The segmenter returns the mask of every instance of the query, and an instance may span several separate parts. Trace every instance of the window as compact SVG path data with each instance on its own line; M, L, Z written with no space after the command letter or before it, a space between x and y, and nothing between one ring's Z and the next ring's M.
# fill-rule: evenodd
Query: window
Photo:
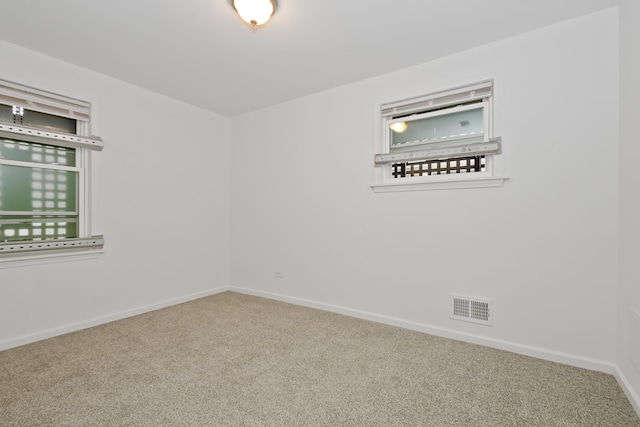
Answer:
M0 80L0 261L22 258L47 257L83 253L102 248L104 241L102 236L92 236L90 204L92 191L91 170L92 153L103 148L102 139L90 135L90 103Z
M398 191L439 188L473 187L502 185L503 179L498 173L497 159L502 149L501 138L492 136L493 81L487 81L472 85L409 99L380 104L376 113L379 129L374 158L375 172L374 191Z

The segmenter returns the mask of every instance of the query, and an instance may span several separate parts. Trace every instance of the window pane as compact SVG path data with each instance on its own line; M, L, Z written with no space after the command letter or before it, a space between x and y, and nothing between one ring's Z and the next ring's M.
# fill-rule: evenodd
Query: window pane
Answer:
M72 212L76 211L77 204L78 172L7 165L0 165L0 211L63 211Z
M407 128L403 133L391 132L391 148L402 148L406 143L417 142L425 143L430 142L444 141L456 138L479 136L483 136L484 131L483 127L483 108L478 108L465 111L436 116L415 120L406 120Z
M0 157L9 160L38 163L51 164L56 164L64 166L75 166L75 154L76 150L72 148L57 147L33 143L0 138Z
M0 242L28 241L67 238L75 238L79 237L78 230L78 216L4 216L0 215Z
M72 119L24 109L16 111L13 106L7 105L0 105L0 121L54 131L75 134L77 133L77 121Z

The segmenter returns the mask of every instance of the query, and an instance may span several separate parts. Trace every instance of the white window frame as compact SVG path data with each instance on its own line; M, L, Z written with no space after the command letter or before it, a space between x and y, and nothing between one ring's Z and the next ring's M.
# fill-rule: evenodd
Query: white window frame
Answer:
M502 171L502 139L493 135L494 86L493 80L485 81L416 97L376 103L374 113L375 130L374 135L374 176L372 188L375 192L413 191L442 189L495 187L502 186L505 180ZM396 122L409 121L469 110L476 108L483 108L484 131L482 137L474 136L451 138L439 142L433 141L423 141L410 144L400 150L391 148L391 131L389 125ZM396 178L392 176L391 164L404 161L452 158L485 154L485 166L483 171L462 173Z
M8 139L76 149L76 160L75 167L47 164L46 169L70 170L78 173L78 238L31 240L13 242L4 242L0 238L0 268L15 266L91 258L95 257L103 252L104 236L92 234L92 199L95 195L96 186L93 177L92 158L95 152L101 151L104 145L101 137L91 136L91 107L90 103L0 79L0 103L30 110L68 118L76 120L76 134L70 134L16 124L0 122L0 136ZM37 164L0 159L1 164L30 167L37 167Z

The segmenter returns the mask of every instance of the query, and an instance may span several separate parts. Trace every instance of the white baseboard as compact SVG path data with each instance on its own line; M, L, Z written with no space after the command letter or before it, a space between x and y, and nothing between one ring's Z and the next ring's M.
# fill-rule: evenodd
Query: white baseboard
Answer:
M96 326L118 320L164 308L185 302L213 295L230 290L229 287L225 286L175 298L127 310L74 323L59 327L53 328L39 332L5 340L0 342L0 351L24 345L38 341Z
M256 296L341 314L442 337L485 346L568 365L611 374L615 377L639 416L640 416L640 399L616 364L545 349L537 348L433 326L402 319L320 302L268 292L260 291L247 288L225 286L209 290L151 304L120 312L54 328L43 331L14 338L0 342L0 351L5 350L49 338L137 315L227 291Z
M634 391L626 377L619 368L617 365L615 368L614 376L637 413L640 418L640 396Z
M615 374L617 366L613 363L583 357L551 350L538 348L457 331L389 316L353 309L346 307L323 303L279 294L232 286L229 290L236 292L309 307L394 326L442 337L480 345L568 365L609 374Z

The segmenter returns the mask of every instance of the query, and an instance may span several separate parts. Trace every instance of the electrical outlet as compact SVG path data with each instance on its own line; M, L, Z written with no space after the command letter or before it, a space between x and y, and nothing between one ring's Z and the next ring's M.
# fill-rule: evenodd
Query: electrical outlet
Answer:
M283 278L283 272L279 271L276 271L275 273L275 277L278 278Z

